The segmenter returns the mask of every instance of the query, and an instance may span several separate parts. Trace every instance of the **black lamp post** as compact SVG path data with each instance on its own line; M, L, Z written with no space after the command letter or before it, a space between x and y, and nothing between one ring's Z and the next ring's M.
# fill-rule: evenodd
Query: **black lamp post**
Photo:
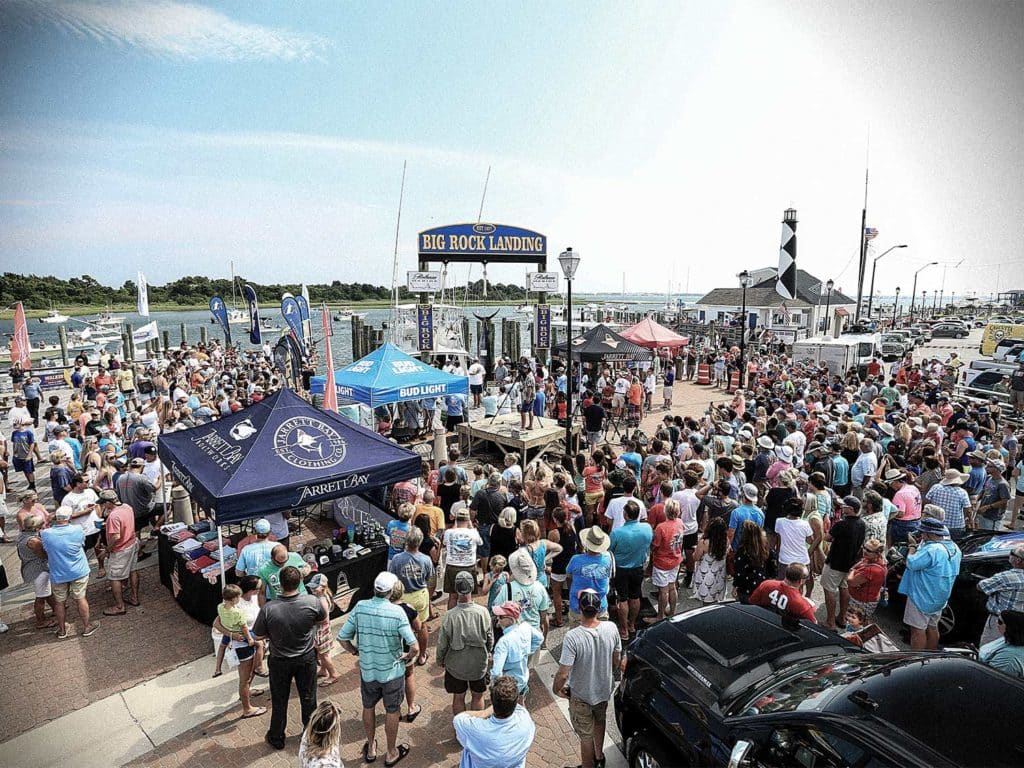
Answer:
M827 293L826 314L825 318L824 331L826 336L828 335L830 324L830 308L831 294L834 288L834 281L830 278L826 283Z
M566 339L566 381L567 411L565 442L565 455L572 455L573 394L574 382L572 363L572 295L571 291L572 281L580 260L579 254L570 247L560 254L558 259L567 282L566 301L567 334Z
M895 297L893 313L893 321L892 325L895 329L898 314L899 302L900 288L897 286L895 289Z
M739 376L740 388L746 389L745 361L745 340L748 321L746 307L746 291L750 284L751 280L748 270L744 270L738 275L742 290L742 310L741 315L740 338Z
M926 302L927 290L922 290L922 298L921 311L920 315L923 320L927 315L927 306Z
M891 247L878 256L874 258L872 268L872 273L869 296L867 315L868 319L871 320L875 280L875 271L879 260L892 251L896 249L906 248L907 244L902 244Z

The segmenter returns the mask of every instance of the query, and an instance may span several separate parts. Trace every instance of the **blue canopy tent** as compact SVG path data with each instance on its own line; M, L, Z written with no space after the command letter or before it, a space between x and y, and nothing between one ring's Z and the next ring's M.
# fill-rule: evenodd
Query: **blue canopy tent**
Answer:
M259 516L265 512L293 509L343 496L361 493L419 475L422 460L415 454L333 412L316 409L289 389L284 389L257 403L222 419L190 429L161 435L158 444L159 457L170 473L213 518L218 526Z
M382 405L437 396L468 394L468 377L453 375L435 368L407 354L391 343L386 344L362 358L335 372L335 384L338 397L364 404L372 408ZM315 376L311 378L310 391L314 394L323 394L327 376Z

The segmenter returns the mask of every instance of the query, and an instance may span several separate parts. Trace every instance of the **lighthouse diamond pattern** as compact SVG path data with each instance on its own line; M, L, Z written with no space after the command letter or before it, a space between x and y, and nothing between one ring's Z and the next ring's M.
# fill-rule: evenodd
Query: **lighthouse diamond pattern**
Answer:
M782 225L782 230L776 286L776 292L785 299L793 299L796 295L796 280L797 276L796 257L797 248L796 229L797 222L795 209L786 209Z

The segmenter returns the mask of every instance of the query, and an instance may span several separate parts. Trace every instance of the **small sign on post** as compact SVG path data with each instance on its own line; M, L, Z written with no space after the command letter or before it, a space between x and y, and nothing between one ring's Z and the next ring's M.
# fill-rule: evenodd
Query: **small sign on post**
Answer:
M527 290L535 292L548 292L557 293L559 289L559 273L555 272L531 272L527 274Z
M428 292L436 293L441 291L441 273L437 271L407 271L407 288L411 293Z

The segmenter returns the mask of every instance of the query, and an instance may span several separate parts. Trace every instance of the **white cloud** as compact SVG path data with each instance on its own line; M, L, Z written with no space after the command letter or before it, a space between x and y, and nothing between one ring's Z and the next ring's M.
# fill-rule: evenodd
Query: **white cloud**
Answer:
M78 37L104 44L113 44L136 48L160 57L190 60L214 59L232 61L268 59L305 60L316 58L328 43L323 38L236 21L219 12L196 5L168 0L117 0L113 2L89 2L77 0L15 0L6 6L6 12L14 17L22 17L30 22L49 24Z

